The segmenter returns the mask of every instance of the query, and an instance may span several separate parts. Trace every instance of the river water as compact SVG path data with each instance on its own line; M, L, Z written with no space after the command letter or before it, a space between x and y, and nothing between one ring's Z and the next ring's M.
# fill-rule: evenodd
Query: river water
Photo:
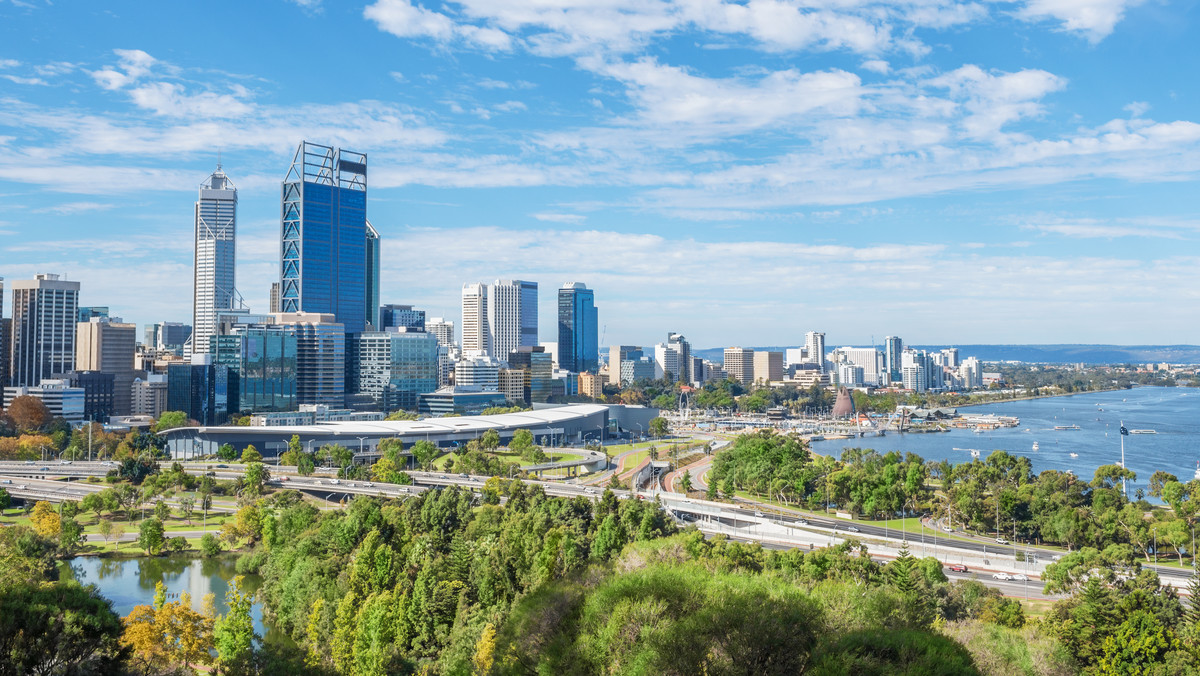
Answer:
M216 610L220 615L228 611L225 595L236 575L235 565L236 557L195 558L186 556L111 559L95 557L79 557L60 564L60 574L63 579L75 579L84 584L95 583L105 597L112 601L114 610L123 617L129 614L136 605L152 605L157 581L162 581L168 594L190 593L194 610L202 610L203 596L214 593ZM261 605L255 602L251 610L255 631L262 637L273 640L268 627L264 626ZM256 576L245 576L244 591L256 591L260 582Z
M1031 458L1035 474L1044 470L1069 470L1089 482L1098 466L1121 461L1121 437L1118 431L1122 422L1129 429L1154 429L1158 434L1132 434L1125 437L1125 457L1128 468L1136 473L1138 480L1129 484L1131 496L1136 487L1147 489L1151 473L1164 469L1185 481L1192 480L1200 459L1200 388L1141 387L1130 390L1093 393L974 406L960 409L964 413L992 413L1020 418L1020 426L977 433L970 429L936 433L909 434L891 433L884 437L813 442L813 451L823 454L838 454L843 448L873 448L881 452L894 451L915 453L927 460L949 460L956 463L971 461L971 450L979 450L982 458L999 449ZM1078 425L1080 430L1054 430L1055 426ZM1036 452L1032 448L1035 441L1040 445Z

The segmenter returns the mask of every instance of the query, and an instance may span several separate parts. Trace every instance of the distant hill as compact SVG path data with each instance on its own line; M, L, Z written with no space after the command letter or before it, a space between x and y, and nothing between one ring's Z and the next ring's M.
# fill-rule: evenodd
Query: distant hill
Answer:
M937 350L957 346L961 357L975 356L983 361L1019 361L1023 362L1109 364L1165 362L1179 364L1200 364L1200 346L1192 345L1099 345L1075 344L1019 345L960 344L956 345L915 345L916 349ZM693 354L718 363L723 361L723 348L693 349ZM768 346L752 348L756 350L782 351L790 347ZM830 349L838 346L828 345Z

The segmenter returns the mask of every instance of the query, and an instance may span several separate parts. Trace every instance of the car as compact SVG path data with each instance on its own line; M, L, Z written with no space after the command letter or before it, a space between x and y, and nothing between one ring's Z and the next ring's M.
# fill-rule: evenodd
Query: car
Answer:
M992 578L996 580L1005 580L1005 581L1014 579L1013 577L1006 573L1000 572L992 574Z
M287 482L289 481L289 477L287 476L283 476L278 480L281 482Z
M1062 555L1055 555L1051 557L1052 561L1060 561L1062 557L1060 556Z
M362 485L369 488L372 487L374 487L374 483L370 482L364 482Z
M335 478L328 479L330 484L336 485L340 484L340 480Z
M585 493L592 494L596 493L596 489L592 487L589 487L585 489Z
M1011 579L1015 581L1028 581L1029 578L1024 574L1018 574L1011 575Z
M1002 545L1006 545L1011 544L1007 540L997 537L999 538L995 538L995 542L998 544Z
M218 464L217 463L216 468L222 469L225 469L229 467L227 464Z
M72 460L60 460L59 464L62 465L68 465L72 464Z
M846 528L847 532L857 533L861 532L860 529L852 525Z
M964 573L968 571L967 567L963 564L952 564L947 567L949 571Z
M0 482L0 483L7 484L12 484L12 481L9 479L5 479L1 481Z
M402 493L407 493L409 492L409 488L405 486L401 486L398 490Z
M21 484L16 486L17 489L24 490L28 488L26 484Z
M347 485L350 487L356 487L356 484L353 482L351 482Z
M943 531L948 533L953 532L954 529L950 526L943 526L942 529Z
M762 512L756 510L754 513L755 517L762 518L764 516Z
M803 518L798 518L796 521L797 524L802 525L809 525L809 521Z
M469 478L469 475L465 473L461 473L458 475L460 479L461 478L465 479Z
M440 475L440 478L443 479L449 479L449 477L448 476L443 474L444 475Z
M32 465L36 463L32 460L26 460L24 464L28 465Z
M50 468L47 466L42 466L39 471L49 471Z

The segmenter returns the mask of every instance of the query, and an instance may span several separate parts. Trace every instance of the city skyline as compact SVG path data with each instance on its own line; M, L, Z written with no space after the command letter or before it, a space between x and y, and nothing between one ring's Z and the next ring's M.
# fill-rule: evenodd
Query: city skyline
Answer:
M1011 11L970 3L866 5L799 12L786 3L712 4L709 13L671 3L632 3L620 13L572 5L557 21L534 10L383 0L363 6L311 3L248 8L233 28L193 7L150 7L139 16L56 6L2 7L0 72L0 190L7 203L0 225L0 276L19 281L50 272L81 283L80 305L109 305L115 315L142 325L191 317L194 191L219 160L239 190L237 288L254 313L267 312L270 283L279 279L279 190L297 142L350 147L371 157L370 218L383 243L380 302L412 304L433 316L458 317L462 282L522 278L541 283L540 342L554 340L556 286L578 278L601 295L602 344L654 344L668 330L682 331L699 348L741 344L798 345L813 328L829 334L828 345L864 345L892 333L912 343L1200 343L1200 324L1185 311L1195 301L1198 222L1190 205L1200 158L1197 93L1175 81L1197 64L1184 9L1127 2L1017 3ZM366 56L353 69L307 53L281 67L270 54L332 29L356 42ZM183 34L155 29L181 23L194 29Z

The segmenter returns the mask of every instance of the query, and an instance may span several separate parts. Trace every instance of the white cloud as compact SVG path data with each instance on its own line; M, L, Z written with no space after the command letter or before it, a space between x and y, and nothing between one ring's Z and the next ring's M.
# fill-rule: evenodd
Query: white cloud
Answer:
M72 215L89 212L104 211L114 208L115 204L110 203L88 202L69 202L53 206L37 209L36 208L35 213L52 213L66 215Z
M569 224L580 224L586 221L586 217L582 215L578 214L548 213L536 213L531 216L538 221Z
M872 59L863 62L861 65L863 69L881 74L888 74L890 70L890 66L887 61L879 59Z
M401 38L428 38L440 43L448 43L458 39L482 48L504 51L511 47L511 38L501 30L458 23L446 15L413 4L407 0L378 0L364 9L363 16L377 24L380 29Z
M151 67L156 63L155 59L147 53L141 50L113 49L114 53L119 57L119 65L114 67L107 67L97 71L92 71L91 75L100 86L109 90L118 90L136 81L150 72Z
M1142 101L1128 103L1123 109L1129 112L1132 118L1139 118L1143 116L1151 109L1151 105L1149 103Z
M1124 16L1126 10L1141 4L1142 0L1027 0L1024 7L1018 11L1018 16L1030 21L1048 19L1060 21L1062 30L1078 33L1094 44L1099 42L1112 33L1116 25Z

